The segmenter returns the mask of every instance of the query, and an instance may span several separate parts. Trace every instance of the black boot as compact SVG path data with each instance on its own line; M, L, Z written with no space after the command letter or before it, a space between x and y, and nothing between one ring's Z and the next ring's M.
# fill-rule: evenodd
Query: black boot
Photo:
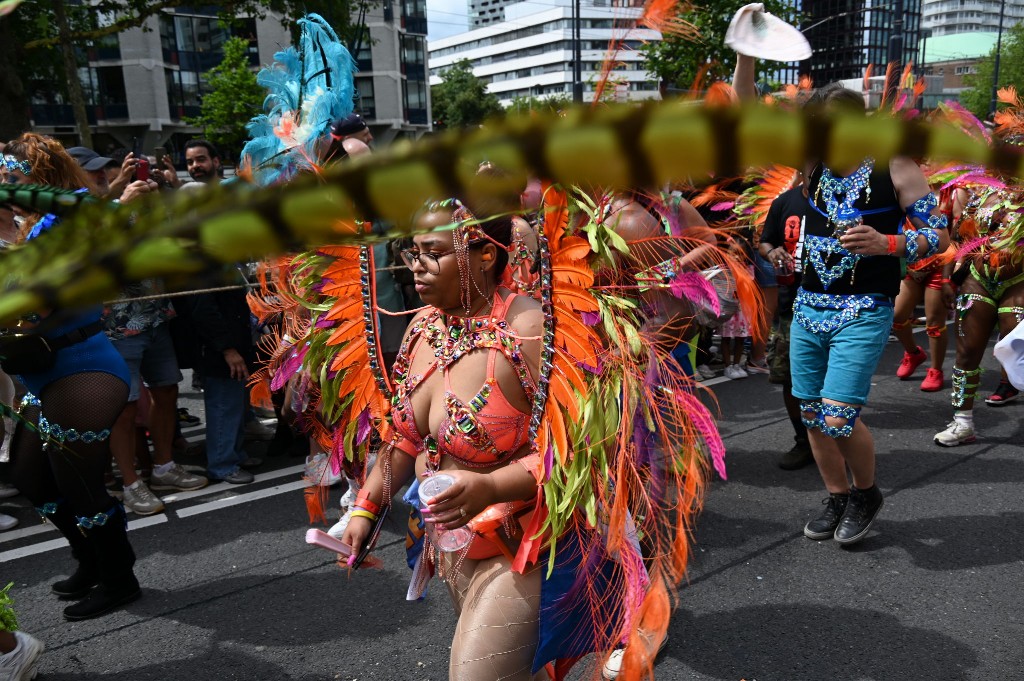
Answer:
M132 569L135 562L135 555L126 535L126 518L122 507L118 504L110 511L105 524L95 524L86 530L86 534L97 555L99 571L99 585L90 592L88 596L78 603L64 609L64 618L72 621L96 618L141 597L141 590Z
M66 503L60 502L52 513L41 513L44 519L58 529L70 544L72 555L77 562L77 568L70 578L56 582L51 586L53 593L66 600L77 600L87 595L90 590L99 583L99 571L95 550L92 544L81 532L76 519Z

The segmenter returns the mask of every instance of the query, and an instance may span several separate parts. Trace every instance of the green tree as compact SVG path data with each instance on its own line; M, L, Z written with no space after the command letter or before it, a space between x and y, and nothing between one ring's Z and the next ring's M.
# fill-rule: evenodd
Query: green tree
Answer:
M509 106L505 109L506 113L513 114L526 114L532 112L544 113L551 112L557 112L572 106L573 102L571 96L564 94L543 98L531 96L529 97L518 97L514 98Z
M186 119L187 124L202 127L204 136L219 147L233 155L240 151L248 137L246 126L253 112L260 110L267 91L258 84L249 62L249 41L239 37L232 37L223 43L224 57L220 64L209 71L206 75L209 91L203 96L200 117Z
M718 80L730 80L735 64L735 54L724 42L726 32L735 12L749 2L745 0L715 0L680 14L680 18L692 24L699 32L699 38L687 38L671 35L665 36L663 40L650 43L643 47L648 71L657 75L661 81L671 88L686 90L694 86L703 67L707 67L704 86ZM788 0L763 0L765 10L791 23L796 23L797 18ZM771 64L759 60L757 78L761 79L772 69Z
M0 68L14 67L14 75L0 78L6 99L11 92L14 99L0 103L0 128L4 139L9 139L28 127L28 102L31 96L28 80L47 84L52 95L53 83L60 83L61 98L73 107L81 144L91 147L91 136L86 115L86 102L77 70L85 63L85 48L133 28L149 29L148 20L166 10L195 5L191 0L91 0L87 2L55 0L40 0L22 4L8 16L0 19ZM360 7L376 0L226 0L215 4L221 21L228 25L242 17L265 17L270 11L281 15L285 24L292 25L308 11L316 11L324 15L348 45L353 31L359 29L352 22L365 14Z
M436 127L451 128L455 129L478 125L488 118L502 114L503 110L496 96L487 92L486 84L473 74L471 63L467 58L457 62L441 73L442 82L431 88L431 104Z
M989 118L991 102L996 50L992 48L991 53L977 63L976 72L965 76L964 81L968 88L961 93L960 98L962 105L981 119ZM1024 92L1024 24L1016 24L1004 33L1000 58L1000 65L998 87L1014 86L1020 92Z

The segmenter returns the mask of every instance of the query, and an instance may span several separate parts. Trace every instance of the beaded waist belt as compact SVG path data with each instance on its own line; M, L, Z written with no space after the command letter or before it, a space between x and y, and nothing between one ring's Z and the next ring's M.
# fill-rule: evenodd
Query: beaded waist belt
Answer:
M869 294L846 295L809 292L800 287L794 301L794 320L808 331L813 333L834 331L844 324L858 317L862 310L872 310L878 307L893 307L893 301L885 296ZM809 319L800 309L801 305L821 310L833 310L838 312L821 321Z

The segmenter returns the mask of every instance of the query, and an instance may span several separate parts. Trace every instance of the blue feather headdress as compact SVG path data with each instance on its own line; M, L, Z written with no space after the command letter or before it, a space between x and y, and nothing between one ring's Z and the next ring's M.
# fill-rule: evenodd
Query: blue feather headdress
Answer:
M308 14L298 22L301 30L298 50L293 45L275 54L273 65L260 71L257 78L259 84L268 88L269 92L264 102L265 113L255 116L247 126L251 138L242 151L242 168L244 173L251 173L252 181L261 187L288 181L299 172L311 170L320 162L319 153L323 138L329 133L331 122L352 112L354 105L354 83L355 61L329 24L317 14Z

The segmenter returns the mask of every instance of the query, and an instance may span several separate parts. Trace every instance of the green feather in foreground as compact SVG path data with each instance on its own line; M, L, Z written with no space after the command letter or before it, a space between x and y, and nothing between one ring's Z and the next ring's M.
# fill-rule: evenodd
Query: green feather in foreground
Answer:
M166 277L170 287L188 288L190 275L218 265L326 243L362 242L407 233L413 215L427 199L453 196L474 199L516 196L531 174L563 184L610 188L653 187L678 178L737 175L748 167L775 163L799 168L810 155L838 167L854 165L867 155L883 161L897 155L983 164L1011 175L1021 176L1021 156L1003 147L991 148L954 128L882 116L860 117L847 115L807 117L780 109L760 106L726 109L674 103L572 110L564 117L512 118L503 123L463 133L451 132L414 143L403 140L382 153L334 165L282 187L258 190L239 182L190 195L157 195L124 208L68 196L66 192L20 186L0 186L0 201L69 216L56 232L2 257L0 269L8 279L8 291L0 299L0 323L36 310L75 307L113 297L125 282L150 277ZM393 225L387 235L359 232L350 227L355 218ZM508 173L501 178L476 176L480 162L488 160Z

